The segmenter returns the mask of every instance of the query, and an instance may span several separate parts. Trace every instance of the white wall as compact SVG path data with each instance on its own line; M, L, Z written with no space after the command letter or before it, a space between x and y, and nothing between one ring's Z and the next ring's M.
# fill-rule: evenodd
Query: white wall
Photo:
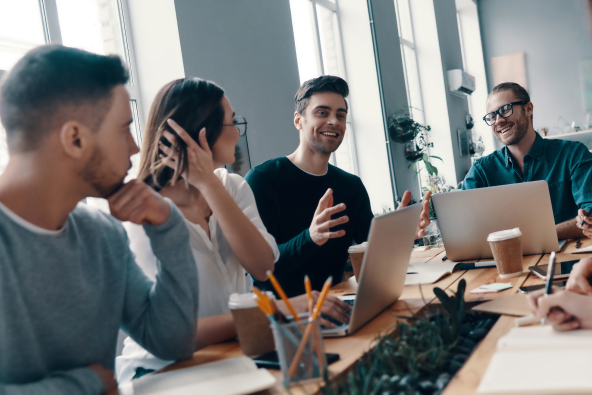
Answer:
M128 0L131 29L135 52L144 121L148 115L150 106L156 94L161 87L172 80L185 77L182 55L176 16L174 0Z
M491 57L521 52L525 52L528 90L534 105L534 128L538 129L545 126L550 128L550 134L557 134L561 130L552 128L563 126L558 117L562 116L569 124L573 121L582 128L586 120L586 112L584 108L580 70L580 60L592 58L592 38L587 17L588 13L584 0L479 0L478 6L481 28L481 34L489 87L492 88Z

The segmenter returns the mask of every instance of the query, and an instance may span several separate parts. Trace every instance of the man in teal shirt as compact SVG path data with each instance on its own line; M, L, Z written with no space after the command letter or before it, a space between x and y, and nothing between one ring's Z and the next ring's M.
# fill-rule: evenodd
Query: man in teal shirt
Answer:
M533 105L526 90L516 83L502 83L495 87L490 94L487 103L488 114L482 119L491 127L494 135L505 147L475 161L464 180L462 189L469 189L543 180L547 181L549 189L558 238L580 238L584 236L578 225L575 217L580 213L585 215L592 205L592 154L583 143L556 139L544 139L533 129Z

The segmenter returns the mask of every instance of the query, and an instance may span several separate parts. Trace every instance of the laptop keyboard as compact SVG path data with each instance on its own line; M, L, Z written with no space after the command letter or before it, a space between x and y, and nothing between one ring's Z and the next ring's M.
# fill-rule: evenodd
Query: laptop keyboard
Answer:
M327 315L321 313L321 317L326 320L336 325L337 326L342 326L345 324ZM355 300L356 299L351 299L347 300L342 300L346 303L353 307ZM321 329L332 329L334 328L329 328L323 325L322 324ZM351 316L351 311L346 312Z

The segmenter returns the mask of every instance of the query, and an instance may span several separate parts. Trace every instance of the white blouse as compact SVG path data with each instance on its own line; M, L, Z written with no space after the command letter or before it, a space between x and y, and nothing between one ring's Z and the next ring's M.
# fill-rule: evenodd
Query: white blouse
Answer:
M185 221L189 230L191 247L198 271L199 283L199 304L198 317L201 318L228 313L228 301L231 294L250 292L252 287L251 278L236 257L222 231L214 214L209 218L210 239L200 225ZM226 169L221 168L214 171L239 207L247 217L257 228L272 249L275 262L279 257L279 251L273 236L268 233L260 218L253 193L249 185L240 175L228 173ZM173 362L158 359L128 337L125 341L122 355L116 358L116 369L118 382L123 383L132 380L138 367L157 370ZM125 222L125 226L130 240L130 248L136 256L136 262L153 281L157 272L157 259L152 251L149 240L141 226Z

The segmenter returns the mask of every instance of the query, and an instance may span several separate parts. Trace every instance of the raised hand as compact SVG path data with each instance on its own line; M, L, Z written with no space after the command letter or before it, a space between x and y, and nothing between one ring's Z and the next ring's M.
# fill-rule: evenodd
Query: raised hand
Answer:
M140 225L149 224L157 226L165 222L170 217L170 209L169 205L164 198L146 184L138 180L131 180L113 194L107 198L112 216L122 221L128 221Z
M420 214L419 222L416 231L416 238L422 238L425 234L424 229L430 224L429 213L430 215L429 201L431 196L431 192L427 192L424 196L421 203L422 205L422 210ZM402 198L400 204L397 208L397 210L407 206L411 200L412 195L410 191L406 190Z
M205 128L202 128L199 134L199 138L200 144L197 144L189 134L179 125L173 119L167 119L168 124L185 143L187 147L187 155L188 169L184 171L181 175L190 185L200 189L215 178L212 153L207 142ZM171 147L167 147L163 142L159 142L159 149L167 155L161 158L169 168L176 169L178 161L178 153L174 148L177 144L176 136L165 130L163 136L171 143Z
M339 225L348 222L349 218L345 215L335 219L331 219L331 216L346 209L346 207L343 203L333 206L333 199L332 190L329 188L320 200L316 210L309 230L310 236L314 243L320 246L326 243L328 239L341 237L345 234L345 230L341 230L333 232L329 229Z

